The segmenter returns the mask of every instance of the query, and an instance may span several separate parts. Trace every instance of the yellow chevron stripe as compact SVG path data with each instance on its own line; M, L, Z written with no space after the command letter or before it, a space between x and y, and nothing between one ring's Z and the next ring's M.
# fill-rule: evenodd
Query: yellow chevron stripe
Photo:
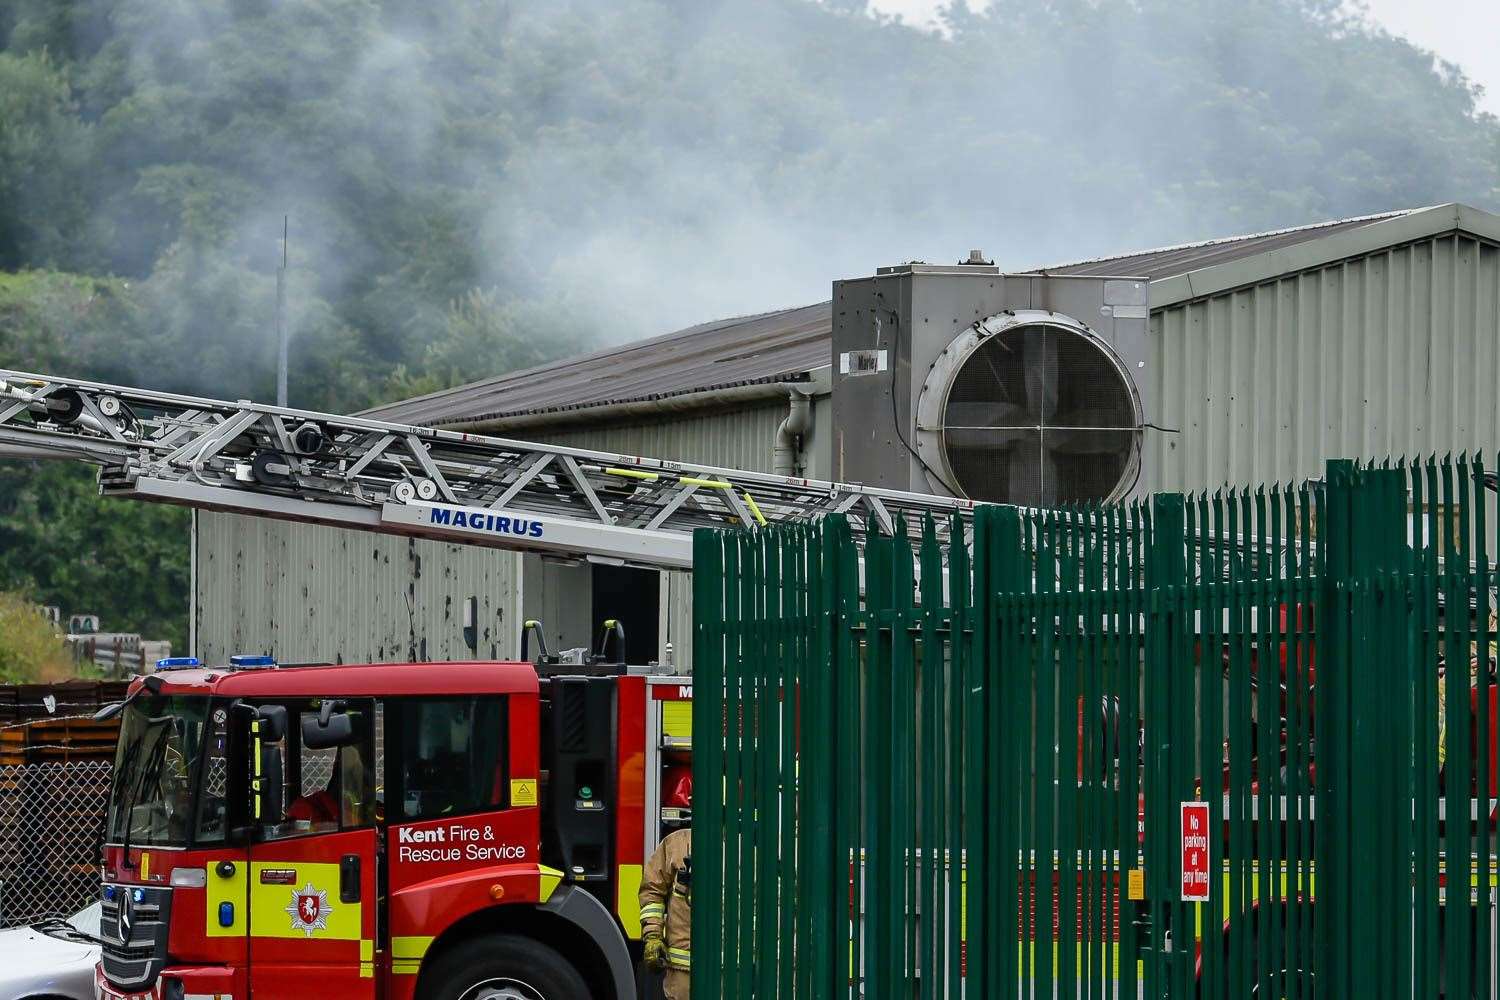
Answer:
M539 901L543 903L548 901L560 882L563 874L561 871L545 866L538 866L540 875L539 894Z
M392 956L394 960L419 960L423 958L435 939L430 936L414 936L402 937L398 936L391 939Z
M628 940L639 940L642 935L642 921L647 918L650 907L640 907L639 902L639 890L643 875L643 867L639 865L619 865L617 875L617 912Z

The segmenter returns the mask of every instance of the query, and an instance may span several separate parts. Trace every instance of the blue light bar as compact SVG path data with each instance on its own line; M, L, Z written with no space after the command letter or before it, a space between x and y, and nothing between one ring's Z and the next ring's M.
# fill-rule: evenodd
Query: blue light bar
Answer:
M274 657L262 655L237 654L230 657L230 665L235 668L243 669L266 668L273 668L277 666L277 662Z
M176 657L156 660L156 671L162 671L196 668L201 666L200 660L195 657Z

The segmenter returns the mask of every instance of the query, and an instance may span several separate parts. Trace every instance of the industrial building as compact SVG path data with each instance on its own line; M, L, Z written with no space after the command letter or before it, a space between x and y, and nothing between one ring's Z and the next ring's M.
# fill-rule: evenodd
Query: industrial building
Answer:
M1326 458L1500 446L1500 217L1461 205L1443 205L1007 273L976 257L957 265L905 264L836 283L830 302L716 322L379 408L370 414L382 419L629 454L991 500L1037 503L1294 480L1318 474ZM687 574L538 556L201 511L194 520L192 644L207 660L257 650L297 662L515 656L523 619L540 618L556 648L585 645L600 618L625 620L631 659L690 667Z

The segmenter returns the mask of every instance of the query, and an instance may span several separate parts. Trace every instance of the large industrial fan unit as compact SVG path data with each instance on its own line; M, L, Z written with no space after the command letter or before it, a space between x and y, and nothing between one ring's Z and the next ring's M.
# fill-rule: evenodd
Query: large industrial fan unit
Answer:
M1145 278L1003 273L975 252L969 262L947 266L914 263L879 269L874 276L835 282L833 302L833 468L838 481L1025 506L1052 506L1080 501L1125 499L1136 494L1146 454L1148 282Z

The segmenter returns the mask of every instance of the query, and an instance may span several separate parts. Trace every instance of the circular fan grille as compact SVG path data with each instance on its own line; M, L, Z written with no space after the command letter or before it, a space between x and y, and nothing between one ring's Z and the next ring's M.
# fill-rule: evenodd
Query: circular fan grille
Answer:
M1013 326L979 342L953 375L942 411L941 450L955 486L969 499L1032 506L1051 506L1075 501L1113 499L1133 485L1137 465L1138 409L1129 377L1106 347L1085 333L1047 323Z

